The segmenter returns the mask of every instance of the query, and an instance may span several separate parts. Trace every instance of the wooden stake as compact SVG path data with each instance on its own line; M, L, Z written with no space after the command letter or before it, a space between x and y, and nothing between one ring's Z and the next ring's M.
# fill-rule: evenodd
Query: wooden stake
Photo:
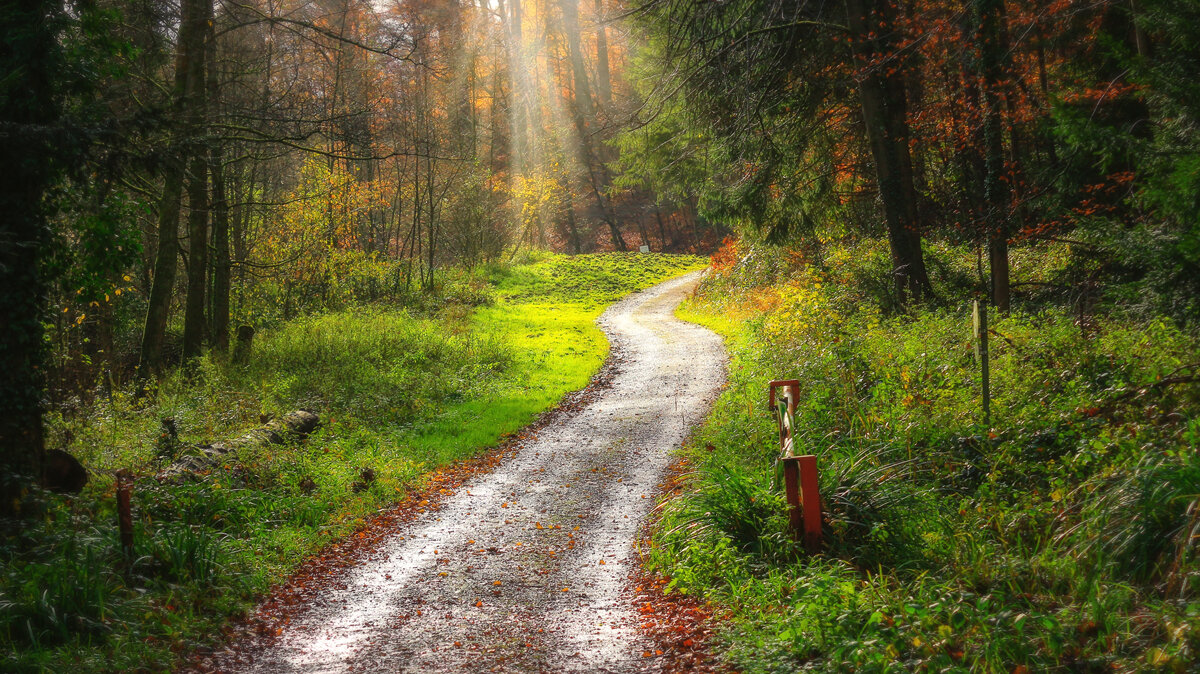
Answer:
M987 305L976 299L973 306L973 325L976 341L976 354L979 360L981 372L982 406L985 426L990 427L990 382L988 336L988 316Z
M116 494L120 540L122 550L127 560L131 560L133 555L133 530L131 510L131 496L132 486L130 482L130 473L121 470L117 475L117 489Z

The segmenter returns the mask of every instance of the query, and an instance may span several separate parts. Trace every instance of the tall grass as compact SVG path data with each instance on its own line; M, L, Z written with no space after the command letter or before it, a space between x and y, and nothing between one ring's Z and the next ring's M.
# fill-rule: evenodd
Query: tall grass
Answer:
M190 373L172 372L146 395L129 388L98 392L93 405L75 401L54 410L47 423L52 445L70 449L92 472L92 481L80 497L47 496L45 515L18 539L0 541L0 671L115 671L167 669L191 649L218 638L220 628L317 549L353 531L366 518L422 484L428 472L491 447L589 380L603 362L608 345L594 322L607 302L703 264L699 257L623 254L567 257L538 253L523 265L442 274L441 294L406 297L403 305L378 301L283 321L274 309L264 309L249 363L236 365L219 356L205 357ZM305 442L239 450L211 470L181 484L159 483L153 475L187 446L235 437L268 418L299 408L319 412L323 425ZM135 553L129 560L119 548L113 500L114 470L134 470ZM160 449L162 418L175 419L183 447ZM338 296L347 303L376 286L365 282ZM366 467L376 479L359 482Z
M697 468L693 491L665 506L650 560L676 590L704 595L732 612L725 634L729 660L744 671L848 670L1099 671L1185 668L1200 656L1200 564L1196 557L1200 494L1197 452L1200 388L1187 380L1200 352L1200 336L1179 326L1113 307L1080 323L1075 307L1057 305L1055 296L1025 296L1012 313L992 320L992 424L983 424L968 308L945 300L968 294L971 252L941 245L930 251L941 305L896 313L868 278L884 278L880 242L830 245L817 257L758 250L709 280L680 314L723 331L732 351L731 381L688 455ZM828 546L819 556L777 554L785 546L761 544L780 533L778 494L750 494L746 485L768 485L776 446L774 427L764 404L767 380L799 378L802 396L796 412L797 450L818 455ZM1053 279L1061 258L1016 249L1015 262L1029 278ZM712 514L707 528L693 526L699 511Z

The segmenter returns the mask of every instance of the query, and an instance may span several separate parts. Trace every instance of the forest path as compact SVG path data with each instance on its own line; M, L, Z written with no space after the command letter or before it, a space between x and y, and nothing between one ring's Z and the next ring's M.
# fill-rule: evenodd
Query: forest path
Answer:
M720 337L706 329L674 318L673 310L700 279L697 271L632 295L610 307L598 321L613 345L606 371L612 380L587 403L540 430L494 471L472 479L433 509L391 534L374 554L296 613L273 643L244 652L224 669L256 672L431 671L551 671L628 672L660 669L659 657L643 657L654 647L639 634L636 607L627 583L636 563L634 543L669 463L669 454L703 418L725 379L725 355Z

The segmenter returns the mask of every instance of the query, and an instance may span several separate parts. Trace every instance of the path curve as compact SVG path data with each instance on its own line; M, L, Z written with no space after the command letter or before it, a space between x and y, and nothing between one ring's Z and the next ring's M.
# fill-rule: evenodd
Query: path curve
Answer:
M636 561L634 542L670 460L669 454L704 417L725 379L725 355L720 338L711 331L674 318L673 309L700 279L697 271L632 295L610 307L598 321L612 345L611 383L582 408L542 430L495 471L470 480L436 510L428 512L388 539L371 559L349 571L340 586L323 593L297 615L277 639L238 668L251 672L436 671L553 671L624 672L657 669L661 664L643 656L651 646L637 631L637 612L626 584Z

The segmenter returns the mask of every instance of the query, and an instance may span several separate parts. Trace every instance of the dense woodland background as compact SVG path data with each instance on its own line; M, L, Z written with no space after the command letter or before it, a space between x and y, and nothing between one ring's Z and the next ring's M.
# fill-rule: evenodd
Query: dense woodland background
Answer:
M711 250L719 233L732 230L808 246L835 236L887 236L893 258L894 306L931 299L923 239L966 242L981 251L980 278L1001 310L1012 302L1008 247L1066 238L1076 240L1077 275L1066 289L1086 306L1106 284L1133 279L1147 304L1183 319L1194 315L1197 250L1195 5L1182 0L1148 2L780 2L593 4L571 2L314 2L216 3L188 0L178 4L124 2L16 3L5 8L6 231L5 275L14 337L5 351L12 390L69 396L103 378L110 384L200 355L204 348L228 349L232 325L272 322L343 303L434 290L441 264L472 265L527 245L577 252L648 245L654 250ZM7 415L5 435L39 446L37 429Z
M0 292L0 442L4 516L25 512L47 448L72 447L71 418L123 395L154 401L155 387L180 375L195 383L227 364L236 329L286 330L297 321L358 307L391 307L424 317L486 305L501 268L545 249L569 254L634 250L714 253L709 288L765 312L760 337L786 352L787 337L770 323L801 305L799 287L837 311L871 317L856 329L871 337L882 319L916 324L984 297L1004 316L1042 316L1091 345L1117 320L1131 336L1170 326L1172 356L1124 384L1190 391L1200 367L1191 339L1200 317L1200 5L1190 0L731 0L723 2L579 0L268 0L260 1L24 0L0 5ZM1173 398L1156 408L1164 424L1190 428L1187 401ZM1096 397L1082 410L1129 391L1096 380ZM854 292L832 298L816 291L833 277ZM755 286L785 288L766 298Z

